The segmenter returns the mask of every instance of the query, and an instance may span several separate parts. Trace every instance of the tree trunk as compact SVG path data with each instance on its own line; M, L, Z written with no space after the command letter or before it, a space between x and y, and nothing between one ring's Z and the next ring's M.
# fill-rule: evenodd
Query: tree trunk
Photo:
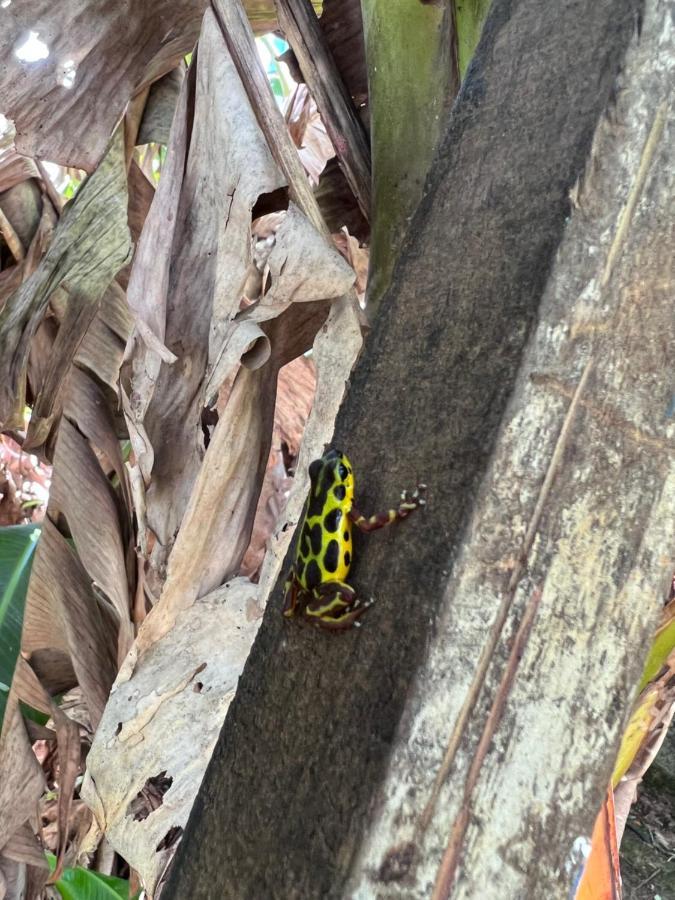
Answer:
M408 522L358 542L352 581L362 594L378 597L359 629L335 636L282 621L278 584L247 663L173 868L165 896L199 898L430 897L568 897L604 788L668 577L673 539L672 412L662 374L674 328L668 289L673 267L667 232L669 189L666 149L669 3L662 0L600 0L581 9L575 2L495 1L370 339L338 419L335 442L356 464L358 505L369 512L390 505L401 488L427 482L430 506Z

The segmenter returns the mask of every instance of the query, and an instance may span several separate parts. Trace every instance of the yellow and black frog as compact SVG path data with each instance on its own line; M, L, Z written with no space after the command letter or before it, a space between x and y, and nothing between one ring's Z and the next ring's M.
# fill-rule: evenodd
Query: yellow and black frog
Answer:
M425 503L425 484L419 484L412 494L404 490L397 508L367 518L353 505L354 485L353 469L347 457L337 449L329 449L321 458L312 462L309 469L311 483L309 493L304 507L295 560L286 580L283 613L288 618L300 615L324 629L343 630L359 624L358 619L373 603L372 599L361 601L352 587L346 583L353 557L352 542L352 524L365 532L373 531L407 516Z

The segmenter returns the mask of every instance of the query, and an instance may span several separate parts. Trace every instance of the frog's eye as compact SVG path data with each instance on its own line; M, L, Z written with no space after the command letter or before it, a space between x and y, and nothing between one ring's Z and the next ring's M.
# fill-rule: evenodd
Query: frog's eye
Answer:
M309 474L312 481L316 480L322 468L322 460L317 459L312 462L309 467Z
M346 480L349 473L349 472L345 465L341 463L340 462L339 469L339 475L342 481Z

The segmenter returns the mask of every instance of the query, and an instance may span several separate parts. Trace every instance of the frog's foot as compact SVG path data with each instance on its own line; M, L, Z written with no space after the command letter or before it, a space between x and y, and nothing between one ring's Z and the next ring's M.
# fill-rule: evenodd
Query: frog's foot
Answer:
M306 605L304 611L306 618L322 628L329 630L345 630L359 624L357 620L374 602L373 598L363 601L358 598L354 589L347 583L337 582L326 582L318 586L312 593L312 598Z
M420 483L412 493L405 490L401 493L401 500L398 507L397 514L397 518L404 518L417 508L422 507L426 505L426 500L425 493L427 488L426 484Z

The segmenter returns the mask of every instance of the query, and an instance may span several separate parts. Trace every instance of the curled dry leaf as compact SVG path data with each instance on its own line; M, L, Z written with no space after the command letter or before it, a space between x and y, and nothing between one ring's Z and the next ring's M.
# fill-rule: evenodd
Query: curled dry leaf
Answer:
M184 827L257 628L261 612L256 601L256 587L246 579L236 579L203 598L189 610L178 616L171 631L137 662L132 682L119 681L113 690L87 761L87 772L80 792L94 813L98 829L105 830L107 838L141 876L151 896L177 846L159 849L170 830Z
M63 417L57 437L51 497L35 556L26 601L21 649L31 666L20 656L10 690L0 753L0 803L9 808L17 807L25 812L23 821L8 817L9 838L26 819L26 810L32 810L44 786L33 774L35 765L42 774L29 744L26 726L18 710L19 700L51 716L55 725L60 772L59 777L58 815L59 844L57 868L62 865L66 848L73 790L80 763L80 727L51 701L50 694L80 684L93 727L102 714L119 659L132 640L129 613L129 585L124 561L119 514L110 486L89 443L81 432L89 434L101 444L113 468L125 472L112 449L113 436L105 434L105 418L80 383L82 406L77 409L82 432ZM60 519L72 527L77 556L54 523ZM16 770L24 792L30 791L30 800L17 800L17 785L5 773ZM99 593L93 590L92 577L102 586Z
M0 220L4 221L5 227L0 224L0 231L9 247L13 241L19 245L14 251L15 262L0 271L0 309L21 283L34 272L50 241L57 216L53 204L40 192L38 179L40 174L34 162L18 155L12 146L0 155Z
M11 146L0 153L0 195L18 184L32 178L39 178L40 174L34 161L19 153Z

